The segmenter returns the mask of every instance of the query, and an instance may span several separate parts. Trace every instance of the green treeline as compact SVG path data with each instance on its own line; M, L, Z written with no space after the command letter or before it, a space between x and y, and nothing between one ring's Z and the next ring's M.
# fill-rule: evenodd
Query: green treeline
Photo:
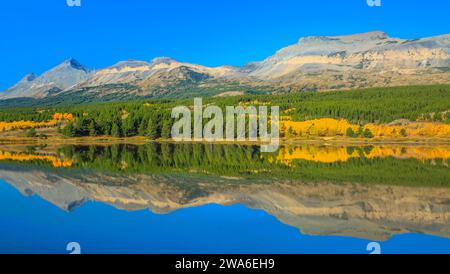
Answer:
M170 137L171 130L173 123L170 112L150 109L142 109L137 108L128 112L124 109L106 108L99 111L93 110L87 114L82 114L78 116L72 121L68 122L65 126L60 129L61 133L69 137L94 136L107 136L122 137L145 136L151 139L166 138Z
M361 158L353 158L345 162L325 163L314 162L303 160L295 160L291 166L272 162L276 154L261 153L259 146L249 146L231 145L150 143L152 144L138 146L134 145L92 146L67 146L62 148L57 152L67 158L73 159L75 164L73 167L110 173L136 174L149 173L169 174L183 173L222 176L230 176L248 179L257 179L272 182L276 180L295 180L319 182L321 181L405 185L438 186L450 186L450 174L448 170L448 160L437 159L428 161L421 161L413 159L380 158L370 159L364 158L363 151L368 152L373 147L349 147L349 154L359 150Z
M239 178L236 183L249 183L253 181L269 183L286 180L293 180L301 182L321 182L382 184L393 185L450 187L450 175L448 166L449 162L444 159L424 160L388 158L378 158L368 159L364 157L373 147L348 147L348 153L352 154L356 151L360 153L361 158L352 158L347 161L330 163L325 163L302 160L294 160L290 166L272 161L278 155L274 154L261 153L259 146L196 144L151 143L146 145L77 146L73 145L62 147L56 152L63 158L73 160L73 165L69 167L53 168L51 163L41 160L36 160L18 163L10 160L0 161L1 165L8 164L20 168L28 167L42 168L75 174L96 173L101 172L109 175L132 176L139 174L186 175Z
M0 122L4 122L25 121L32 121L36 122L45 121L51 120L54 113L50 110L42 110L34 108L8 108L0 108Z
M450 115L446 115L446 111L450 110L450 85L442 86L420 86L388 88L376 88L364 90L358 90L346 92L329 92L317 94L303 93L298 95L294 94L280 97L277 102L283 109L296 108L291 114L294 119L300 121L326 117L335 118L343 118L355 124L378 123L388 123L400 119L407 119L411 121L415 121L419 119L430 121L450 122Z
M450 85L436 85L434 86L418 86L387 88L376 88L360 90L327 92L310 92L272 95L253 95L219 98L208 97L203 99L203 105L217 105L223 109L227 106L250 105L280 106L281 115L289 115L295 120L300 121L321 118L344 118L353 123L363 125L367 123L386 123L401 119L435 121L450 123L450 117ZM123 102L95 103L70 106L60 106L52 108L4 108L0 110L0 121L15 121L24 120L39 121L50 120L54 113L72 113L76 119L62 128L62 133L68 136L89 136L108 135L120 137L141 136L147 136L153 139L169 136L172 124L171 113L172 108L176 106L193 106L193 100L180 100L163 99L159 100L138 100ZM358 133L347 132L350 136Z

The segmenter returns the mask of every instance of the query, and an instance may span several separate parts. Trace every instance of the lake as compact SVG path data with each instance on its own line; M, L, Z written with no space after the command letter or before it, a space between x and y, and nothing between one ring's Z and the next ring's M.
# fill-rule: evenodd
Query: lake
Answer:
M303 144L282 147L276 153L262 153L258 146L242 145L149 143L145 145L13 145L0 145L0 253L70 253L65 248L69 242L79 243L82 253L168 253L172 254L235 253L354 253L369 254L367 247L370 242L379 243L382 253L450 253L450 175L449 168L450 146L376 145L364 146Z

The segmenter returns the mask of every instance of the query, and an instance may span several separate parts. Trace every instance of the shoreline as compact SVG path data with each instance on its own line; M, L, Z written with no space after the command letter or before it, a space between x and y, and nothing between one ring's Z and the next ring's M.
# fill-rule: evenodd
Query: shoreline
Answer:
M139 136L135 137L121 137L121 138L106 136L101 136L97 137L77 137L73 138L55 137L46 138L46 139L34 137L0 137L0 145L50 145L78 145L100 145L129 144L142 145L150 143L167 143L190 144L218 144L241 145L261 145L267 143L244 141L240 142L236 141L231 142L225 141L218 141L212 142L204 141L187 141L177 142L171 139L160 139L154 140L144 137ZM450 145L450 139L440 138L377 138L371 139L339 137L295 138L288 139L284 138L280 138L279 146L288 145L306 145L310 144L321 145L360 145L358 146L370 145Z

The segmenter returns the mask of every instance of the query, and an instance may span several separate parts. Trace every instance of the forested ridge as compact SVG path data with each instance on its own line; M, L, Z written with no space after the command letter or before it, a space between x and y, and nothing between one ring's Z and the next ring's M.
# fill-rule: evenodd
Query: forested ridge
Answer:
M363 125L369 123L387 123L402 119L413 121L434 121L446 123L450 123L450 85L437 85L433 86L417 86L386 88L377 88L346 91L293 93L272 95L253 95L219 98L211 97L203 98L203 105L217 105L223 109L227 106L252 105L280 106L281 115L288 116L296 121L302 121L321 118L330 118L345 119L355 124ZM55 113L70 113L75 118L60 125L61 133L70 137L107 135L119 137L146 136L153 139L170 137L170 132L173 122L171 115L172 108L176 106L193 106L193 100L177 100L164 99L160 100L138 100L122 102L94 103L53 107L13 108L5 107L0 110L0 122L29 121L47 121L52 119Z

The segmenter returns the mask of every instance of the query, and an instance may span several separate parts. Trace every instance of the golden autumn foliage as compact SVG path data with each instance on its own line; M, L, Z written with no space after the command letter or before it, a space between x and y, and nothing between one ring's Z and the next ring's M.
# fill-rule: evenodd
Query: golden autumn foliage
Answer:
M6 131L20 129L41 128L49 127L53 127L57 125L59 121L70 121L74 119L73 115L69 113L55 113L50 121L35 122L33 121L24 121L4 122L0 122L0 131Z
M384 137L382 136L391 137L435 137L450 138L450 125L448 124L429 122L417 122L404 125L381 125L369 124L364 127L369 129L375 136Z
M55 156L47 155L39 155L23 153L15 153L4 151L0 151L0 160L8 160L24 162L28 161L39 160L47 161L47 162L51 163L53 167L70 167L74 164L71 160L67 160L61 159Z
M70 121L74 119L72 118L74 118L72 114L68 113L55 113L53 116L53 120L65 120Z
M56 126L57 122L57 120L49 120L51 121L42 122L24 121L4 122L0 122L0 131L5 131L19 129L37 128L50 127Z
M289 135L293 135L301 137L316 136L344 136L348 128L353 128L358 129L358 126L351 125L348 121L344 120L339 120L328 118L298 122L292 121L285 117L281 123L281 131L288 137L292 137Z
M338 119L327 118L298 122L292 121L287 118L281 120L281 132L287 137L312 137L316 136L321 137L345 136L348 129L350 128L355 132L368 129L372 133L374 137L435 137L450 138L450 125L448 124L433 122L414 122L397 125L398 124L368 124L360 128L360 126L351 123L344 119L336 120Z
M351 147L339 146L320 146L302 145L304 146L288 147L282 147L274 158L270 159L274 162L283 163L287 165L291 164L293 160L304 160L324 163L345 162L352 158L359 158L363 157L368 159L394 157L404 159L431 160L434 159L450 159L450 146L425 147L415 146L409 146L405 147L397 146L382 146L360 147L357 149L352 149Z

